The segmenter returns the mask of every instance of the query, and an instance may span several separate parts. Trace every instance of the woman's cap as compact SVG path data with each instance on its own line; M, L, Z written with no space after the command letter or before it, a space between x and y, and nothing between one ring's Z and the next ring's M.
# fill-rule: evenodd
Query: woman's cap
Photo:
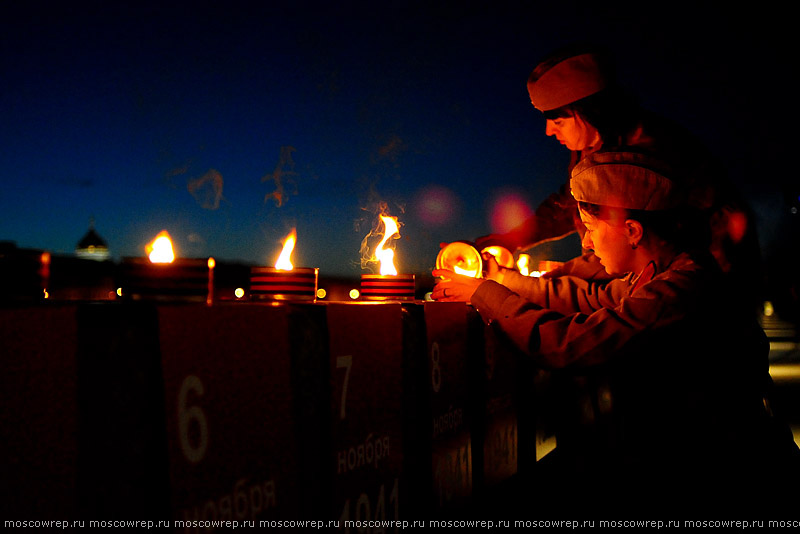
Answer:
M553 110L575 102L600 91L606 87L609 82L603 68L599 57L593 53L585 53L567 58L555 64L529 84L529 92L533 106L543 112Z
M683 204L680 189L674 182L663 174L665 168L663 164L642 154L631 152L596 152L581 160L572 171L570 183L572 195L577 201L611 207L650 211L671 209Z

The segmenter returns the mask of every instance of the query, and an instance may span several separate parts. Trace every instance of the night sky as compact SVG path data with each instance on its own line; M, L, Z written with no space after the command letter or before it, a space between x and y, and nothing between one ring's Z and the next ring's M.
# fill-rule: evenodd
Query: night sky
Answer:
M170 232L180 257L209 257L272 266L285 236L296 226L295 266L319 267L322 274L360 275L360 243L376 223L380 205L400 221L396 258L400 272L430 273L441 242L469 239L506 228L566 181L567 150L544 134L544 118L530 105L525 79L540 57L575 40L603 44L615 54L623 85L639 96L646 107L677 120L708 143L755 208L766 257L785 246L798 197L791 165L797 130L795 86L789 82L797 65L791 16L763 2L703 10L673 2L643 3L637 8L553 7L541 2L441 3L368 3L293 2L223 3L214 8L170 2L171 7L149 7L141 2L38 4L22 8L5 1L0 8L0 170L0 241L13 241L20 247L71 253L93 219L97 232L108 242L114 259L144 255L144 246L162 230ZM577 239L539 252L543 259L565 259L578 252Z

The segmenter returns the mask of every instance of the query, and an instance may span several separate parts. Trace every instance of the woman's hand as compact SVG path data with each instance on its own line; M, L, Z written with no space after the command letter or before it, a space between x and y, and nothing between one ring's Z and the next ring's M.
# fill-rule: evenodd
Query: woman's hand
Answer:
M465 275L461 275L449 270L443 269L437 269L432 272L434 277L441 277L432 291L431 298L438 301L459 302L469 302L472 296L477 289L485 280L473 278Z

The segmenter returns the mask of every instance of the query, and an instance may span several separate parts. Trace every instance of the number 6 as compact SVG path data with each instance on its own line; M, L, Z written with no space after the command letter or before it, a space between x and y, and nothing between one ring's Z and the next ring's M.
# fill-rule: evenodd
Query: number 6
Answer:
M186 402L189 391L194 391L201 397L204 393L204 388L200 379L194 375L189 375L183 381L178 398L178 417L180 446L184 455L189 462L195 464L202 460L208 447L208 428L206 418L200 406L192 406L187 409ZM200 434L198 444L193 446L189 438L189 428L193 420L199 425Z

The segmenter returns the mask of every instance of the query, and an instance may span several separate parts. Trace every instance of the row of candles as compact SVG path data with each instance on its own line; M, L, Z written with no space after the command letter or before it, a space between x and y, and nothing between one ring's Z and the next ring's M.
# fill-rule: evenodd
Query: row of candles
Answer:
M145 248L146 258L126 258L122 266L122 286L116 290L116 296L136 299L203 300L210 304L214 297L214 271L216 264L215 258L201 259L176 259L171 237L164 229ZM324 290L318 287L319 268L295 267L292 263L292 254L297 243L296 228L283 240L281 251L273 267L259 266L250 267L249 296L242 287L235 289L235 299L241 299L278 301L285 300L314 300L325 297ZM398 274L394 261L394 250L387 245L390 239L400 235L396 217L380 215L383 231L382 238L369 259L380 264L380 274L361 274L360 290L350 290L350 299L383 301L392 300L415 300L415 276L411 274ZM483 276L482 253L491 253L502 266L516 269L524 275L539 276L545 271L529 269L530 256L522 253L516 263L512 254L502 247L488 247L479 252L469 242L452 242L442 248L436 260L436 268L448 268L458 273L478 278ZM50 256L45 252L42 256L40 274L46 299ZM551 268L553 262L542 262L539 267Z
M322 291L318 288L319 268L295 267L292 262L292 254L297 243L296 229L292 229L283 241L281 251L273 267L255 266L250 268L250 281L249 296L251 300L281 301L286 300L316 300ZM362 274L360 291L354 289L350 294L351 299L374 300L413 300L415 296L415 276L411 274L399 274L394 264L394 251L386 245L392 237L400 235L396 218L382 215L381 220L384 229L382 239L374 251L372 260L380 264L380 274ZM166 231L162 231L146 249L150 266L141 265L142 274L154 278L161 278L166 281L166 276L158 277L159 273L167 273L175 270L170 266L187 266L187 260L180 261L175 258L171 239ZM213 273L215 262L213 258L208 258L208 300L210 304L213 294ZM243 298L245 294L244 288L237 288L236 298Z
M251 267L250 287L251 298L266 300L287 300L316 298L319 268L295 267L290 260L297 241L296 229L293 229L284 241L282 249L274 267ZM373 260L380 264L380 274L361 274L361 293L351 292L351 298L361 298L365 300L413 300L415 296L415 278L413 274L398 274L394 261L394 251L387 246L389 239L400 234L396 217L380 216L384 229L383 236L373 254Z

